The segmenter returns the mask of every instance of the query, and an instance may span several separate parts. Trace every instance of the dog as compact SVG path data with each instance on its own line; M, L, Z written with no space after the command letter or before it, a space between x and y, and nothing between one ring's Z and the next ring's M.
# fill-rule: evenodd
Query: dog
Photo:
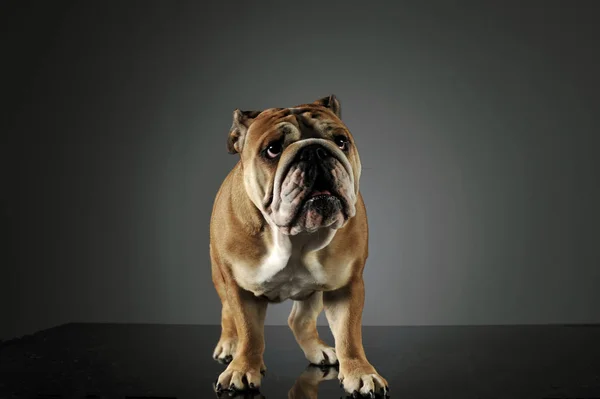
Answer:
M271 108L260 111L243 111L235 108L227 142L228 153L239 155L239 160L224 180L215 198L210 223L210 253L213 284L222 302L221 335L213 354L215 359L228 364L215 383L217 391L260 390L262 376L266 370L264 362L264 321L268 304L291 299L294 304L287 322L309 363L323 366L339 365L338 379L347 393L357 395L388 394L388 383L367 359L362 342L361 325L365 294L363 272L368 254L368 225L365 205L359 190L361 163L353 137L341 119L341 103L334 94L309 103L287 108ZM316 326L317 317L324 308L335 342L334 349L319 338Z

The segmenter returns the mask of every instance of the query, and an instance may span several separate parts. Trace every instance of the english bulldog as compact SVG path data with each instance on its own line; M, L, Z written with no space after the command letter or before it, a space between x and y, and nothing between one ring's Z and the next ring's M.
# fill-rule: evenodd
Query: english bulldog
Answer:
M361 169L359 153L349 129L342 121L340 102L333 94L311 103L288 108L271 108L260 111L235 110L227 142L228 153L239 154L239 160L224 180L215 198L210 225L210 252L213 282L222 303L221 335L213 354L214 358L228 365L215 382L216 391L259 390L266 367L263 360L265 346L264 323L268 304L290 299L294 303L287 322L296 340L309 362L316 365L339 365L338 379L347 393L361 396L388 395L388 383L367 359L362 343L361 324L365 293L363 272L368 254L368 226L365 206L359 188ZM335 348L329 346L319 338L316 326L317 317L323 308L335 340Z

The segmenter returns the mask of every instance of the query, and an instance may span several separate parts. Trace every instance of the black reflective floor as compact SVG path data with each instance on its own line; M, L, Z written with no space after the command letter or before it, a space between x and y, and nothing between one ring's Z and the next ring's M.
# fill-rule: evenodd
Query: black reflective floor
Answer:
M364 327L364 345L370 360L390 384L392 398L600 398L600 326L515 326L511 327ZM68 324L16 340L0 343L0 398L216 398L212 383L225 366L212 360L211 354L219 335L219 327L215 326L79 324ZM339 398L345 396L337 381L335 369L325 370L309 367L287 327L267 327L265 362L268 368L259 397L274 399L289 398ZM329 330L325 327L319 330L326 341L333 342Z

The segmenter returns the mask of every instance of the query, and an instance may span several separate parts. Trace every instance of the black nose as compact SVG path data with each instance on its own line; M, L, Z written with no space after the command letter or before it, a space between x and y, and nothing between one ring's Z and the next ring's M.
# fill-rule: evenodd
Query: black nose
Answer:
M301 151L300 156L300 160L307 161L312 161L323 160L330 156L329 152L326 148L319 144L312 144L304 147Z

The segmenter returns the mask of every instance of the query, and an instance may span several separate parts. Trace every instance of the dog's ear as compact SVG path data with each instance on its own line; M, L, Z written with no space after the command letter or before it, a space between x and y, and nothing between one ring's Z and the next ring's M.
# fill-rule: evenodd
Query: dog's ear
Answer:
M254 120L262 111L242 111L236 108L233 113L233 122L230 129L227 144L227 149L230 154L241 153L244 143L246 134L250 126Z
M317 100L313 103L315 104L323 106L330 109L337 117L341 119L341 106L340 102L335 95L331 94L332 95Z

